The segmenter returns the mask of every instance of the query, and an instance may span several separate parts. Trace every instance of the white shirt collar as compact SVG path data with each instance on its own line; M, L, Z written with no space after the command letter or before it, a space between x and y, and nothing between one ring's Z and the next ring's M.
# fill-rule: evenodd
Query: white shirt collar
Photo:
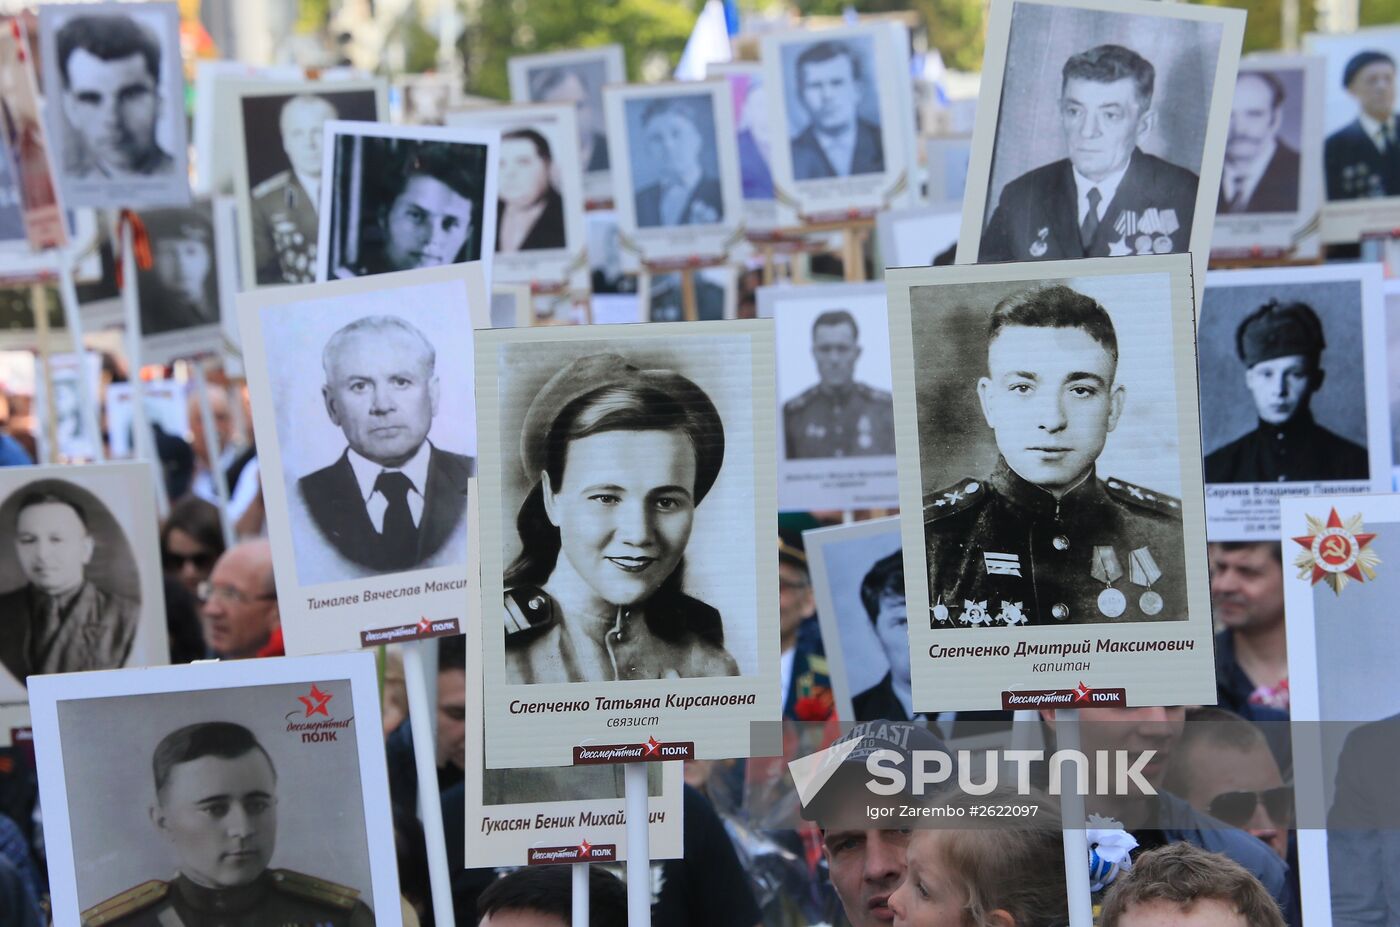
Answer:
M1240 203L1247 203L1254 193L1264 173L1277 151L1277 142L1275 138L1270 138L1259 155L1247 165L1243 171L1231 173L1228 161L1225 166L1224 192L1227 200L1235 197Z
M421 495L425 495L427 474L431 450L431 443L425 440L411 459L400 468L388 468L364 458L352 448L347 450L347 455L361 493L362 500L367 502L375 491L375 484L380 473L385 472L401 471L412 482L414 490Z
M1096 182L1085 177L1076 169L1072 170L1078 194L1078 213L1080 224L1085 220L1089 206L1088 193L1090 189L1097 188L1100 194L1098 217L1103 219L1108 205L1113 199L1117 189L1131 163L1131 156L1128 162L1119 170L1100 181Z
M1386 124L1373 118L1364 112L1358 114L1358 119L1362 127L1373 143L1377 145L1378 149L1381 147L1381 136L1383 129L1393 120L1387 120Z

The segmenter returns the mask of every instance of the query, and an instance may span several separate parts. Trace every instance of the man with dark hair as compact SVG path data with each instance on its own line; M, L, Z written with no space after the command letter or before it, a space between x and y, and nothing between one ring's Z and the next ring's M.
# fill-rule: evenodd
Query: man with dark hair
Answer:
M803 180L879 173L884 171L883 143L880 128L860 117L860 105L863 97L861 67L858 55L850 46L842 42L823 40L810 45L798 55L795 68L800 99L808 117L807 127L791 140L790 147L794 179Z
M1099 927L1158 927L1169 924L1175 927L1284 927L1284 920L1277 905L1256 877L1226 856L1200 849L1188 843L1173 843L1136 856L1132 869L1115 880L1105 898Z
M319 192L323 167L322 152L324 123L339 116L334 103L326 97L312 94L292 96L282 107L279 116L279 140L290 167L259 183L251 192L251 220L253 235L253 261L258 285L314 282L316 270Z
M705 173L700 154L713 140L704 139L692 106L700 103L669 98L658 98L646 105L641 118L645 147L657 180L635 193L636 223L642 228L719 223L723 216L722 190L718 179Z
M60 27L55 38L55 50L63 86L62 108L72 137L80 143L67 151L65 170L75 178L167 175L175 170L175 160L161 148L155 137L163 103L161 96L161 48L159 38L130 15L112 13L74 16Z
M1311 396L1324 384L1325 372L1320 362L1326 343L1322 324L1313 308L1303 302L1282 302L1272 299L1244 318L1236 330L1236 352L1244 367L1246 384L1252 394L1259 421L1254 429L1207 454L1203 463L1206 483L1236 483L1365 479L1369 476L1368 450L1315 423L1310 407Z
M1186 620L1186 583L1180 502L1173 497L1096 473L1096 462L1125 409L1126 388L1116 380L1118 347L1112 319L1101 304L1063 284L1024 290L1001 300L990 315L986 374L976 383L981 410L995 437L999 458L989 477L963 480L925 496L924 516L932 623L936 627Z
M479 897L477 905L478 927L570 927L572 911L571 875L567 866L539 866L517 870L492 883ZM603 867L589 866L589 927L627 927L627 893L622 881Z
M218 721L187 725L168 734L157 744L152 757L154 796L148 818L169 846L178 874L170 881L150 880L83 911L82 923L94 927L164 927L169 924L202 927L242 924L312 923L334 927L372 927L375 917L356 889L288 869L269 869L276 843L278 778L270 755L248 728L232 722Z
M51 485L27 493L19 502L11 535L25 584L0 596L0 663L22 685L28 675L119 668L129 659L141 611L138 600L100 588L87 578L87 569L97 548L90 530L88 514L70 493Z
M892 394L855 381L854 370L863 350L858 343L859 331L855 318L847 310L831 310L819 314L812 325L812 354L820 381L783 405L785 457L790 460L832 458L855 456L892 456L895 452Z
M1297 211L1301 165L1298 152L1278 138L1282 124L1285 89L1278 77L1269 71L1246 71L1239 74L1235 87L1217 211L1221 213L1283 213Z
M1070 57L1064 65L1058 108L1068 157L1034 169L1007 183L981 237L979 261L1043 260L1187 251L1190 239L1199 177L1193 172L1142 151L1138 144L1149 136L1158 118L1153 106L1155 70L1150 62L1126 47L1107 43ZM1011 137L999 137L1001 154L1014 143Z
M852 696L853 710L857 722L883 719L904 721L913 717L907 607L905 592L902 550L897 550L875 563L862 580L860 591L861 602L887 659L889 670L877 684Z
M1288 669L1284 598L1284 574L1281 545L1278 541L1215 542L1208 549L1214 619L1220 630L1215 639L1218 706L1254 721L1282 723L1288 719Z
M1340 200L1400 195L1400 140L1395 112L1396 96L1396 63L1389 53L1376 50L1364 50L1352 57L1344 68L1342 84L1358 105L1358 117L1328 137L1323 148L1328 200Z

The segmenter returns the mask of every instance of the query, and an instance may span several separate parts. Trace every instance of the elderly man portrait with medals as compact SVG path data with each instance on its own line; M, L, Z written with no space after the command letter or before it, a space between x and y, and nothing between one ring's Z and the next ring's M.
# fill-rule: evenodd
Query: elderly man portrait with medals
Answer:
M989 319L986 373L975 384L981 411L994 435L999 457L990 475L962 479L925 497L924 520L932 625L937 628L1187 620L1186 579L1181 506L1177 498L1098 473L1096 464L1130 400L1118 377L1118 342L1111 317L1099 302L1063 284L1021 290L999 301Z

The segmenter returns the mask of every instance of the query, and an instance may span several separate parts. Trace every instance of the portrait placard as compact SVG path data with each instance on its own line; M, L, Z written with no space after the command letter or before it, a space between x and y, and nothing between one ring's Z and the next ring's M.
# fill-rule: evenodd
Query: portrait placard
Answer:
M0 107L4 114L0 127L10 167L16 178L15 189L24 230L31 248L36 250L62 246L68 238L48 139L40 115L40 106L24 17L7 17L0 21L0 84Z
M473 329L489 325L489 301L480 264L474 262L239 295L239 310L269 532L275 559L280 612L287 653L329 652L463 630L463 590L469 590L469 499L477 449L472 360Z
M1245 18L1243 10L1129 0L996 0L989 9L986 49L957 259L959 263L1047 260L1170 253L1208 253ZM1203 274L1197 276L1197 302L1202 294Z
M235 166L240 154L229 145L216 143L215 137L220 124L219 119L231 111L233 91L239 83L256 80L272 80L295 81L305 78L303 70L296 66L261 68L238 61L219 59L194 61L194 104L191 123L195 156L195 174L191 187L196 196L231 195L234 186Z
M835 29L784 31L762 36L761 57L773 127L771 164L775 194L807 221L912 204L917 194L912 154L914 130L907 33L893 23L870 23Z
M1391 433L1386 378L1384 300L1380 265L1342 264L1326 266L1211 272L1198 320L1199 374L1202 392L1213 399L1201 409L1208 536L1213 541L1268 540L1279 534L1278 501L1283 497L1390 491Z
M576 109L563 103L522 106L461 109L447 113L446 124L500 132L497 196L494 207L496 219L494 282L534 284L544 289L561 288L584 292L588 289L583 178L577 147Z
M738 150L738 158L746 228L751 232L766 232L796 224L790 210L775 197L771 165L773 128L769 117L770 109L769 96L765 89L762 64L755 62L732 62L708 65L706 77L724 79L729 83Z
M324 124L336 120L381 122L387 115L386 86L383 80L344 79L332 81L228 81L228 112L219 114L220 124L232 127L231 141L237 153L234 165L234 192L238 205L240 289L247 291L264 286L314 282L318 268L319 206L324 165Z
M370 653L196 664L121 673L87 673L34 679L30 694L54 915L57 923L105 923L103 915L126 911L154 923L213 924L216 912L235 908L256 923L370 923L402 927L402 918L374 659ZM236 814L244 832L229 851L226 815Z
M1284 586L1301 911L1307 923L1379 924L1396 915L1397 872L1389 863L1400 848L1400 809L1391 797L1394 764L1400 759L1400 689L1396 668L1400 663L1400 628L1394 620L1394 603L1400 592L1400 495L1358 495L1323 498L1284 498L1281 503Z
M188 156L178 7L174 2L146 2L137 7L128 3L56 4L39 6L39 57L49 143L65 206L109 209L181 206L189 203Z
M623 83L626 79L622 45L613 44L584 49L514 56L507 63L512 101L523 103L570 103L576 107L579 159L584 175L584 194L588 203L604 206L612 197L610 140L604 117L603 90L606 85Z
M758 289L758 316L775 320L777 344L777 404L779 423L778 511L847 510L898 506L898 492L886 290L882 283L842 283L807 287L773 286Z
M43 358L35 356L34 395L35 420L41 424L34 435L40 460L69 462L101 460L103 456L103 445L99 422L87 420L82 394L85 384L89 392L90 406L94 411L100 408L100 382L101 356L89 350L83 355L87 368L85 380L79 368L79 355L70 353L49 355L49 369L47 381L42 370ZM52 400L57 447L49 447L47 421ZM51 383L53 396L51 401L48 388Z
M149 236L152 259L151 269L138 269L139 321L141 330L143 363L164 363L216 352L224 345L224 331L222 318L220 254L216 243L213 210L210 200L196 200L188 207L143 211L140 215Z
M626 813L623 791L623 767L615 765L498 769L485 769L481 753L473 751L464 771L465 805L465 866L471 868L596 861L611 862L627 859ZM648 853L652 860L679 858L683 855L682 824L683 763L678 762L648 764L649 798ZM480 634L495 633L495 627L486 627L473 615L471 646L467 647L466 678L476 683L465 686L465 743L477 745L484 743L484 711L481 685L482 661ZM476 613L476 602L468 607Z
M169 661L162 573L157 539L151 464L143 463L0 468L0 612L7 626L0 640L0 704L25 700L25 682L43 674L163 664Z
M148 423L168 435L183 439L189 429L189 406L184 385L173 380L154 380L142 382L142 397ZM132 457L134 444L132 430L134 417L131 382L108 384L104 395L109 458L124 459Z
M823 640L840 643L827 649L826 655L838 718L856 723L875 720L905 721L913 717L907 608L904 597L902 539L898 516L804 531L803 537Z
M1322 218L1322 238L1326 243L1350 243L1367 234L1389 235L1400 223L1400 149L1397 145L1396 92L1396 61L1400 59L1400 27L1384 26L1334 34L1309 34L1304 37L1304 50L1309 54L1322 56L1326 62L1324 74L1323 164L1326 203Z
M940 209L923 206L897 210L882 211L877 217L878 242L885 267L927 266L952 264L961 226L960 205L950 209Z
M724 80L607 87L603 94L609 137L615 140L612 177L624 268L636 270L640 265L724 257L742 235L744 216L729 85Z
M317 279L321 281L480 261L490 280L497 218L495 208L500 135L497 131L435 126L404 126L350 121L327 121L321 175L328 180L320 189Z
M394 77L390 87L389 106L391 119L394 123L408 125L441 125L445 123L445 116L455 107L464 104L466 96L460 76L454 73L420 73L416 74L401 74Z
M485 627L484 644L487 768L555 766L584 761L607 745L621 745L614 757L639 759L649 738L669 745L663 757L723 758L751 755L770 748L768 727L779 713L776 557L771 542L774 499L773 327L767 319L697 323L489 330L477 335L477 389L482 460L482 597Z
M901 512L924 514L902 524L908 614L921 616L909 625L914 707L920 711L1072 707L1082 686L1094 691L1094 705L1154 706L1209 703L1215 691L1200 445L1190 260L1185 254L1119 259L895 270L887 272Z
M1320 57L1297 55L1253 55L1241 61L1235 88L1212 246L1213 255L1226 258L1263 254L1304 258L1317 256L1320 242L1315 221L1322 203L1323 183L1316 140L1323 136L1324 62Z
M680 272L664 273L641 273L637 297L621 305L614 303L605 308L615 310L611 316L605 312L603 318L613 321L633 321L676 322L685 320L684 311L683 278ZM693 271L697 320L706 321L735 318L737 314L737 277L734 267L721 265ZM644 307L644 317L637 319L638 307ZM594 321L599 320L596 310Z

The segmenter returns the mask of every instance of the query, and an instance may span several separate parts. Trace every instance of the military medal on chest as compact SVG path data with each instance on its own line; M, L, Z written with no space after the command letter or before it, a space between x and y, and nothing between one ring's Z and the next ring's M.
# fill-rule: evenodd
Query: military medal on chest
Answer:
M1105 588L1098 596L1097 605L1100 612L1107 617L1116 618L1122 615L1126 609L1127 604L1125 594L1113 587L1113 583L1123 576L1122 567L1112 546L1102 545L1094 547L1091 574L1095 579L1105 584Z
M1132 550L1130 554L1129 581L1134 584L1147 587L1139 598L1139 607L1145 615L1154 616L1162 611L1164 603L1160 594L1151 588L1152 584L1158 580L1162 574L1149 549L1145 547Z

